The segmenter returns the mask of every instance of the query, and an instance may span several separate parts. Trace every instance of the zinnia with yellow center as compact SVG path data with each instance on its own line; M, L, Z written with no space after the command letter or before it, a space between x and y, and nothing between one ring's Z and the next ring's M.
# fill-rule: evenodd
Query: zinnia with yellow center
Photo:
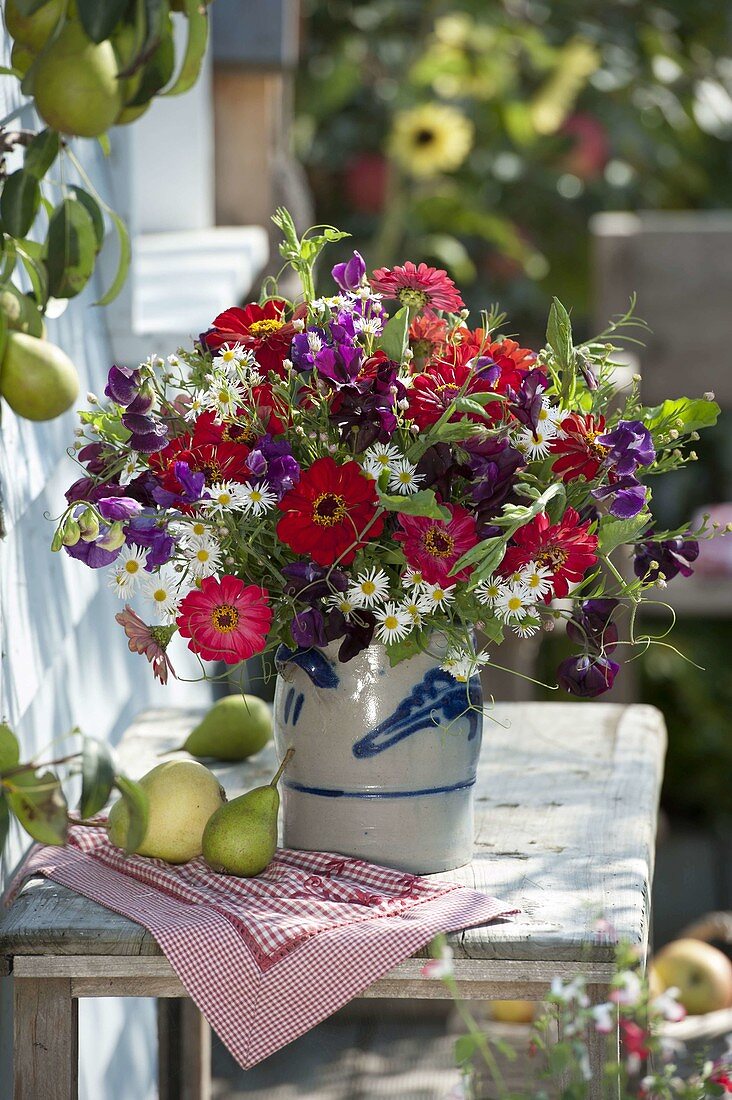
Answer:
M248 585L236 577L225 575L220 580L210 577L202 579L199 589L194 589L181 602L176 621L180 634L189 639L188 648L205 660L221 660L228 664L236 664L264 650L272 619L272 611L268 601L269 591L258 586Z

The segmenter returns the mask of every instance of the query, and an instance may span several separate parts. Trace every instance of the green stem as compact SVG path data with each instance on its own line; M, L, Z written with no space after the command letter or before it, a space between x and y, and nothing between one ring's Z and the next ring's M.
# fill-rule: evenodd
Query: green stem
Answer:
M447 977L443 979L450 990L458 1012L469 1033L473 1039L491 1074L499 1094L499 1100L503 1100L509 1096L506 1086L505 1080L499 1068L487 1038L478 1026L474 1018L463 1002L459 994L455 978Z
M287 749L287 751L275 775L269 784L275 789L285 769L296 752L294 748Z

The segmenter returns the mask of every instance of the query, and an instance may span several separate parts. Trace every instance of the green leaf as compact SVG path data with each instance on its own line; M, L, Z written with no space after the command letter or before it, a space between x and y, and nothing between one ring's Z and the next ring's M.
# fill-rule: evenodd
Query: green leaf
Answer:
M142 106L148 103L172 78L175 67L175 49L172 34L172 23L168 16L168 27L143 69L142 78L138 91L129 102L129 107Z
M7 345L9 328L7 315L3 312L0 315L0 363L2 363Z
M128 5L128 0L83 0L76 0L76 6L81 23L88 37L95 43L100 43L109 38L115 28L120 21Z
M18 739L6 723L0 724L0 773L18 765L20 757L20 751Z
M140 46L118 72L118 79L124 79L133 75L151 59L159 46L164 33L171 34L171 27L168 0L135 0L135 40Z
M471 1062L477 1051L477 1043L475 1037L469 1034L465 1034L458 1037L454 1045L454 1055L455 1061L458 1066L463 1066Z
M401 641L387 644L386 649L391 667L394 667L404 660L409 659L415 656L424 649L423 638L423 632L414 632Z
M66 841L68 825L67 804L59 778L51 770L42 773L30 768L4 781L10 807L20 824L31 837L43 844L62 845Z
M598 533L600 551L606 555L610 553L620 545L634 542L651 522L651 518L647 511L628 519L611 518L603 519L600 523Z
M24 169L18 169L4 181L0 198L0 214L5 230L15 238L23 238L29 230L34 220L39 207L41 194L38 179L32 174Z
M519 527L523 526L536 516L545 510L551 500L556 496L564 492L564 486L560 483L553 483L542 494L535 499L531 505L504 505L502 515L491 518L491 523L506 528L506 537L510 537Z
M84 737L81 762L82 788L79 809L82 819L88 818L99 812L106 804L115 782L115 773L113 757L108 745L96 739Z
M398 310L390 319L385 326L379 342L380 349L393 361L401 363L406 348L409 322L409 308L405 306Z
M82 291L92 274L97 248L97 243L93 220L86 206L68 196L55 209L49 222L46 244L46 259L48 270L50 295L59 298L72 298Z
M47 128L35 135L25 153L24 162L24 170L39 180L44 177L55 160L60 149L60 135L55 131Z
M105 237L105 228L104 219L101 207L95 198L80 187L74 186L69 189L69 194L89 212L92 220L97 246L97 251L101 250Z
M662 426L666 430L674 428L684 435L716 424L721 408L715 401L702 398L692 399L683 397L664 401L661 405L645 410L643 416L645 424L651 431Z
M469 397L463 396L455 399L452 404L454 408L458 411L466 413L483 418L487 415L482 404Z
M148 798L140 784L123 776L116 776L115 785L120 792L127 808L129 821L127 835L125 839L124 848L126 852L133 852L139 847L143 840L147 829L148 817Z
M17 253L30 281L36 302L42 307L47 301L49 296L48 285L48 273L44 261L36 257L37 242L25 241L16 243Z
M469 550L456 562L451 570L450 575L472 566L474 571L471 577L471 584L479 582L490 577L501 562L505 554L507 541L506 537L498 536L483 540Z
M184 8L187 19L188 33L185 52L178 75L171 87L162 94L166 96L180 95L189 90L197 81L205 54L208 37L208 16L206 8L202 5L201 0L185 0Z
M105 208L114 226L117 234L119 249L118 267L112 283L103 296L94 304L100 306L106 306L118 296L126 279L131 259L131 245L129 233L126 226L118 214L106 206Z
M0 791L0 855L1 857L8 834L10 822L10 813L6 797L4 793Z
M380 504L388 511L401 513L407 515L427 517L448 522L450 518L450 512L438 502L433 490L425 489L408 496L380 494L379 499Z
M568 312L557 298L553 298L549 314L546 336L547 342L554 352L560 367L568 370L572 365L572 350L573 350L571 321Z

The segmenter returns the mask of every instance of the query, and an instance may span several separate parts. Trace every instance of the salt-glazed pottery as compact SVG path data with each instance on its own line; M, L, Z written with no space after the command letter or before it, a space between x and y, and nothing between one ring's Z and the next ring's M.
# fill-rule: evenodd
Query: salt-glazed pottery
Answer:
M281 645L276 656L278 675L274 703L274 741L280 759L291 746L296 750L282 781L285 846L297 849L334 851L422 875L458 867L470 861L473 853L473 793L482 732L482 693L478 675L465 684L440 668L441 656L424 652L391 668L384 646L373 644L345 664L337 660L338 642L323 649L291 650Z

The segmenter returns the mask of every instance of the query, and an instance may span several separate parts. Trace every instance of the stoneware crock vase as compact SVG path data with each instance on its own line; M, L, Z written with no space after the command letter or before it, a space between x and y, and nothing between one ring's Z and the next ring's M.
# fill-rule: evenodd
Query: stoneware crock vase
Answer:
M282 781L285 847L336 852L421 875L456 868L470 861L473 853L473 794L482 733L482 693L478 675L462 683L440 668L441 656L424 652L391 668L384 646L373 644L347 663L337 661L338 642L324 649L290 650L282 645L275 656L278 674L274 702L275 747L281 759L291 746L296 750Z

